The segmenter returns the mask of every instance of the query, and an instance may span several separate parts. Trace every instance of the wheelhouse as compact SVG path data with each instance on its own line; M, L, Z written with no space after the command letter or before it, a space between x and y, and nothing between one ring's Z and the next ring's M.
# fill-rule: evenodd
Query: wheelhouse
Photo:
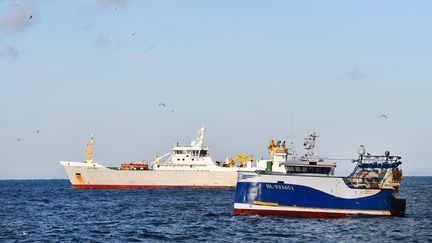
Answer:
M183 148L176 148L172 150L172 154L175 155L183 155L187 157L208 157L209 155L209 154L207 149L201 149Z
M295 163L283 163L284 166L287 174L303 174L324 175L333 175L334 173L334 169L337 165L329 163L323 164L309 163L305 164Z

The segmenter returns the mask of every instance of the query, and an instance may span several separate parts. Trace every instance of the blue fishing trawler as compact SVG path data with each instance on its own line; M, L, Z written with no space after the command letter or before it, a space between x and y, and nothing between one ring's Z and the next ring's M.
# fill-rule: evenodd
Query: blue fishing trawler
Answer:
M314 154L315 143L317 137L314 132L304 140L305 153L298 157L292 144L289 149L285 147L285 142L275 142L271 140L268 149L272 156L271 160L256 162L260 163L267 163L266 170L248 171L239 171L235 195L234 214L247 214L280 215L314 217L340 217L356 215L404 216L406 203L406 199L399 199L394 196L398 193L401 180L403 179L401 167L401 157L392 155L387 151L382 155L371 155L367 153L364 146L360 146L358 159L353 160L356 165L352 173L346 177L333 176L336 164Z

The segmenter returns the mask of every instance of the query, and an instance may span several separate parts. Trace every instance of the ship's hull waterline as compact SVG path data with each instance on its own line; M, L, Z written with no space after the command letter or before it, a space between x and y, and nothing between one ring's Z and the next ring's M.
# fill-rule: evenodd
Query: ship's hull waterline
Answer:
M398 216L402 216L387 210L351 210L343 209L321 208L292 207L281 207L277 208L273 206L269 207L257 205L252 206L244 204L235 204L234 214L237 215L247 214L262 215L276 215L298 217L331 218L335 218L351 216L391 216L393 215Z

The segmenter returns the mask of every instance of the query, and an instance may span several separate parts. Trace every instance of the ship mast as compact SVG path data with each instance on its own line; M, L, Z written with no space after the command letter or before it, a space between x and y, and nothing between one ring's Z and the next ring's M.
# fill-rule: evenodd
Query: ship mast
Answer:
M314 131L313 133L306 138L305 137L304 147L306 151L304 155L304 157L308 158L312 158L314 155L315 142L317 137L318 137Z
M191 146L194 147L202 147L203 145L204 138L205 132L205 128L203 127L199 130L199 134L198 137L191 142Z
M92 136L91 134L90 139L87 143L87 148L86 152L87 156L87 160L85 161L89 162L92 162L92 156L93 152L92 148L93 144L93 134Z

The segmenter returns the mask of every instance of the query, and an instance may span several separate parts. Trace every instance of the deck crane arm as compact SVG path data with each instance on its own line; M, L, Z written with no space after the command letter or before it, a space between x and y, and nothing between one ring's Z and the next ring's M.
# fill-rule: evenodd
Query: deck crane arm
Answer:
M243 167L245 163L249 161L253 161L253 157L250 155L240 155L240 154L235 156L230 159L229 160L229 166L233 168L237 160L239 163L238 167Z

